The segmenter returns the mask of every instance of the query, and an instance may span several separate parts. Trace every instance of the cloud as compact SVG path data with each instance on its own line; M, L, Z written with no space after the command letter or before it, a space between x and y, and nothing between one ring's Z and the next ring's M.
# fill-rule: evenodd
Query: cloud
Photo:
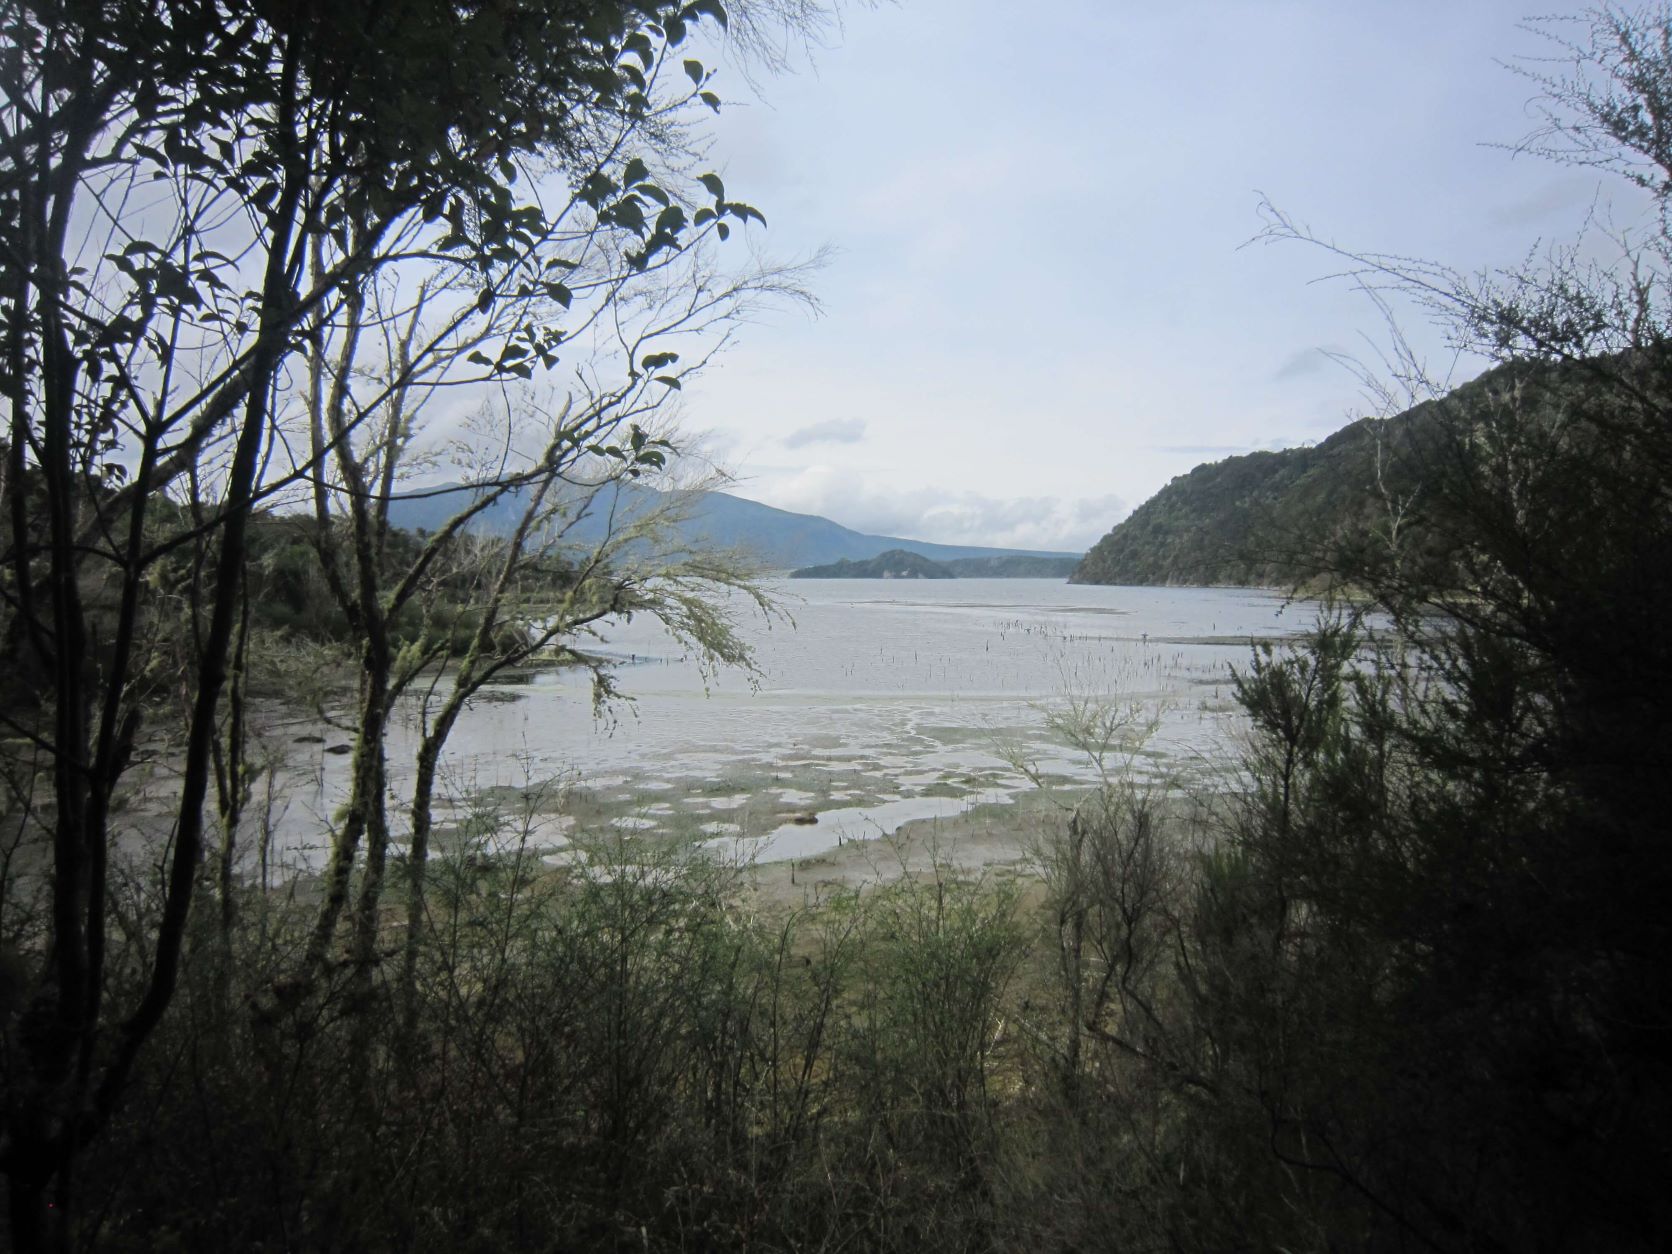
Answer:
M1245 453L1251 450L1252 445L1149 445L1143 446L1148 450L1174 455L1219 458Z
M1570 227L1581 221L1586 211L1594 208L1604 199L1601 186L1595 178L1587 174L1570 173L1552 177L1512 200L1493 207L1487 211L1486 220L1490 226L1520 228L1548 224L1552 218L1562 217L1561 226Z
M804 426L782 438L782 443L785 447L794 449L820 443L851 444L859 442L864 436L866 429L866 421L859 419L835 419Z
M1298 447L1309 447L1317 441L1309 437L1274 436L1239 445L1209 445L1205 444L1155 445L1141 446L1146 450L1173 455L1206 458L1215 460L1261 451L1272 452Z
M1276 368L1271 377L1274 381L1290 380L1316 374L1334 363L1331 354L1337 350L1312 347L1292 353Z
M1079 552L1089 548L1130 511L1126 502L1116 495L1076 498L1048 497L1001 497L930 487L899 493L874 485L856 471L815 466L795 474L742 487L739 493L791 511L820 515L866 533L950 544Z

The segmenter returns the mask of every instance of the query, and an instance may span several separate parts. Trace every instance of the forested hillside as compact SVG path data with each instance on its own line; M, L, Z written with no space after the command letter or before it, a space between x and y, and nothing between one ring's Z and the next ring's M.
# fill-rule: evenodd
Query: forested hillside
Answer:
M828 579L863 578L873 579L894 578L1000 578L1065 579L1079 563L1074 558L1021 554L956 558L934 561L915 551L895 548L870 559L858 561L843 559L833 563L797 569L790 574L792 578Z
M948 579L956 577L946 566L905 550L892 549L870 559L855 561L844 559L828 565L806 567L792 572L792 578L821 579Z
M1320 576L1321 553L1348 537L1373 538L1412 520L1398 516L1418 480L1412 457L1432 405L1425 404L1389 419L1360 419L1315 446L1255 452L1204 464L1175 479L1104 536L1075 569L1070 582L1093 584L1295 586ZM1457 400L1466 404L1491 386L1490 378L1460 388Z
M1374 300L1442 318L1450 346L1497 368L1394 419L1354 424L1316 447L1230 459L1177 479L1087 557L1081 581L1333 583L1305 636L1255 644L1225 684L1246 721L1230 759L1170 771L1156 729L1219 719L1205 688L1171 719L1143 696L1160 672L1060 669L1064 699L1033 705L1054 743L1036 759L1006 747L1005 651L1055 652L1057 629L1012 621L978 663L983 735L934 739L935 701L882 693L869 659L895 650L932 675L967 662L899 636L849 632L848 693L790 674L800 710L770 758L729 741L747 697L704 705L713 741L677 840L604 818L596 799L672 813L669 787L540 757L509 721L483 734L514 663L565 662L592 676L593 715L619 697L593 628L634 616L659 622L704 677L753 662L737 615L775 609L750 572L683 539L669 466L680 454L671 403L759 303L800 289L742 235L763 218L702 167L719 31L762 58L811 34L803 0L408 0L398 5L5 3L0 119L0 659L0 1248L26 1254L234 1251L1036 1252L1411 1251L1462 1254L1672 1250L1672 840L1672 9L1598 10L1533 71L1543 152L1655 201L1635 237L1586 238L1505 274L1346 251L1270 214L1272 237L1312 245ZM846 704L883 729L854 773L905 803L945 800L919 766L1031 778L1039 804L1023 819L960 815L1018 861L974 865L938 825L917 848L876 843L845 880L825 852L764 865L777 829L733 823L754 792L798 808L833 781L829 711ZM421 533L397 515L441 474L473 487ZM477 784L496 752L528 787ZM1090 641L1132 643L1116 605ZM1057 747L1097 772L1066 786ZM309 843L281 842L287 812Z

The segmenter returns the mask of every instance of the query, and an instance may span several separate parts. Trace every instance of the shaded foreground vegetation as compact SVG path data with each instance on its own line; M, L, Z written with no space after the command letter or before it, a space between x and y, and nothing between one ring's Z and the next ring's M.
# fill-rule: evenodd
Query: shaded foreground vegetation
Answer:
M1240 781L1188 823L1113 777L1042 848L1040 887L936 874L774 917L727 871L659 862L630 843L598 848L588 869L550 870L526 853L515 817L474 814L444 844L435 819L436 772L453 719L521 641L560 648L611 613L654 613L716 665L748 662L719 605L741 574L689 551L642 565L638 523L576 547L571 487L594 499L667 471L674 445L649 424L753 295L788 290L785 274L748 270L715 288L701 259L759 216L680 147L680 111L717 107L706 68L680 47L693 23L799 9L793 2L463 6L427 1L384 31L320 7L0 5L17 54L0 65L4 447L5 770L0 791L0 1163L16 1249L630 1249L1657 1250L1670 1244L1672 806L1672 216L1672 16L1600 14L1569 79L1548 80L1551 154L1618 170L1657 200L1660 224L1614 272L1561 252L1525 272L1479 279L1376 256L1352 264L1446 315L1456 341L1502 365L1459 399L1438 397L1371 508L1292 559L1358 598L1297 651L1258 650L1237 689L1253 726ZM324 874L275 893L234 873L260 821L244 726L257 598L318 616L287 635L357 642L351 783ZM487 384L476 503L415 546L389 523L429 394ZM146 721L174 711L187 729L165 840L133 852L126 776ZM172 198L153 239L115 239L89 278L71 270L77 207L141 187ZM391 797L385 731L400 699L423 707L411 796ZM512 537L478 551L465 524L513 493L527 501ZM563 399L506 391L561 354L584 363ZM312 510L289 538L260 511L286 491ZM528 190L539 165L555 209Z
M744 872L651 852L631 839L589 844L587 869L549 867L529 850L529 818L479 807L431 857L416 980L365 974L345 946L306 1003L285 996L314 913L306 880L281 893L241 889L230 912L202 899L176 1005L134 1074L128 1097L74 1180L88 1248L481 1249L1657 1249L1672 1225L1662 1194L1667 1096L1658 1038L1664 869L1653 832L1591 802L1576 776L1492 758L1504 728L1475 720L1421 667L1390 668L1380 640L1342 617L1291 653L1261 652L1238 688L1256 729L1241 790L1191 809L1113 778L1041 843L1038 881L936 872L778 912L757 903ZM143 946L158 895L138 872L113 906L127 944ZM395 909L383 925L392 957L404 931ZM114 997L140 963L112 962ZM1436 769L1468 754L1476 770Z

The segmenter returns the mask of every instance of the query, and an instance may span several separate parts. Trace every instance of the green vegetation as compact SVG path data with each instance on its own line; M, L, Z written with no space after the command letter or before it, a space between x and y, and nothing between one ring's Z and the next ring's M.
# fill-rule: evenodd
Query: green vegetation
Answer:
M393 1014L381 995L359 1004L346 969L332 974L325 1004L302 1014L277 1007L268 988L304 941L312 912L283 896L250 892L231 952L220 955L207 917L204 956L185 971L179 1003L134 1076L132 1095L83 1170L104 1248L239 1249L283 1241L300 1249L798 1248L837 1241L893 1250L985 1242L1006 1225L991 1190L1008 1168L999 1118L1027 1048L1006 1021L1020 946L1013 888L943 878L839 899L817 915L762 916L738 905L736 874L651 856L618 843L595 848L591 875L554 874L533 854L517 816L477 811L435 864L412 1019Z
M0 393L8 404L0 492L4 754L0 754L0 950L8 967L0 1157L13 1248L66 1249L99 1231L77 1188L79 1166L109 1129L199 950L198 918L213 915L223 953L237 946L240 860L268 834L252 813L262 766L249 760L248 698L300 657L351 663L351 797L328 831L330 856L306 938L270 991L288 1013L325 1013L342 962L359 1003L393 970L412 1019L437 762L459 712L487 681L538 653L580 663L588 625L616 613L655 615L708 665L748 665L728 619L729 594L765 608L743 569L665 540L679 501L622 518L611 507L627 483L681 486L669 402L761 301L804 298L795 267L724 261L726 240L765 219L699 163L691 121L720 108L713 69L693 55L692 31L734 22L745 48L818 16L793 0L682 0L254 6L234 0L152 5L11 2L0 17ZM138 935L118 899L139 834L125 809L130 764L163 745L175 767L154 857L167 866ZM390 525L391 503L416 496L442 466L469 498L420 538ZM388 720L403 697L416 715L415 782L405 798L388 789ZM398 961L384 947L393 831L405 827ZM480 542L471 520L509 501L515 516L501 538ZM575 535L591 506L615 524Z
M1390 418L1358 420L1315 446L1255 452L1201 465L1172 481L1102 537L1072 572L1070 582L1094 584L1292 587L1315 584L1332 549L1345 539L1377 536L1398 522L1416 535L1425 535L1422 518L1396 516L1418 482L1413 463L1434 439L1437 416L1431 401ZM1446 402L1452 409L1486 402L1494 383L1488 378L1466 385Z
M535 819L467 795L437 818L437 765L453 719L485 682L537 648L578 659L587 626L610 613L654 613L713 665L747 665L714 592L752 587L711 555L654 548L654 518L575 544L576 506L667 471L676 451L656 416L695 362L664 346L668 321L703 291L711 334L784 276L754 271L715 287L702 248L759 217L678 146L680 109L712 107L709 72L680 48L692 23L728 20L716 2L550 5L341 7L1 5L11 53L0 61L0 386L11 409L1 500L5 739L0 756L0 1155L10 1247L20 1250L942 1249L1657 1251L1672 1245L1672 1076L1664 1063L1672 1016L1672 298L1672 14L1602 15L1547 91L1552 154L1620 172L1658 199L1660 229L1614 274L1566 254L1486 280L1369 256L1349 268L1446 312L1455 341L1499 363L1469 388L1311 451L1228 463L1198 484L1226 536L1178 542L1162 569L1318 575L1355 593L1298 649L1258 648L1235 686L1251 731L1234 785L1194 801L1142 792L1111 761L1141 737L1141 712L1077 704L1056 729L1104 768L1104 784L1041 842L1038 881L929 872L791 909L758 900L746 876L628 838L545 848ZM245 706L269 647L353 640L350 787L321 872L272 881ZM425 536L390 526L397 488L421 476L424 405L444 389L488 382L470 504ZM139 189L155 200L154 239L125 224L87 275L68 227L83 205ZM592 328L608 327L584 385L550 408L513 389ZM125 792L149 722L160 723L179 781L148 815ZM390 794L390 720L401 697L418 712L412 792ZM507 498L523 502L506 536L477 544L467 523ZM1267 548L1239 568L1216 545L1252 517ZM565 193L556 215L521 194L536 159Z
M1070 557L1048 557L1021 555L957 558L942 562L955 576L963 578L1043 578L1066 579L1078 565L1079 559Z
M351 651L358 642L356 630L322 572L312 519L302 516L265 513L252 516L249 537L251 631L291 637ZM476 545L468 562L446 562L436 569L421 603L407 603L390 624L391 642L398 648L414 646L452 658L464 657L482 623L484 597L479 578L481 559L496 549L490 542ZM578 568L555 553L531 572L525 596L544 606L578 577ZM390 529L381 563L389 574L405 569L422 553L423 536ZM523 617L513 614L493 628L493 651L502 654L518 652L525 639Z
M858 578L873 579L896 578L1065 578L1077 567L1078 559L1017 554L933 560L909 551L893 549L866 560L841 559L831 564L808 567L792 571L791 578L835 579Z
M830 565L808 567L792 572L792 578L835 579L948 579L956 577L945 565L914 553L894 548L869 559L859 560L842 559Z

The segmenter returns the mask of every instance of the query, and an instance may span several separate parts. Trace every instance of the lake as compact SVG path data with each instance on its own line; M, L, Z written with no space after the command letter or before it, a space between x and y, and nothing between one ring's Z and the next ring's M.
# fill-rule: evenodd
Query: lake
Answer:
M1312 626L1314 607L1259 590L1077 586L1050 580L964 579L939 581L781 580L769 585L789 619L739 613L739 630L754 648L759 673L705 675L653 621L613 624L592 651L612 658L624 700L606 720L594 719L587 677L576 670L539 671L530 682L494 687L460 719L445 762L446 813L456 826L487 810L525 814L534 841L558 850L577 830L704 842L721 854L766 860L805 857L852 839L889 833L904 822L1008 803L1037 784L1080 787L1095 781L1097 767L1050 726L1077 702L1115 706L1156 724L1146 742L1116 755L1138 772L1180 784L1220 773L1242 722L1229 681L1231 666L1246 666L1251 640L1288 637ZM282 776L287 808L278 827L280 845L307 863L321 860L326 821L344 797L349 759L294 745ZM410 773L415 731L409 709L389 737L390 766L397 798Z

